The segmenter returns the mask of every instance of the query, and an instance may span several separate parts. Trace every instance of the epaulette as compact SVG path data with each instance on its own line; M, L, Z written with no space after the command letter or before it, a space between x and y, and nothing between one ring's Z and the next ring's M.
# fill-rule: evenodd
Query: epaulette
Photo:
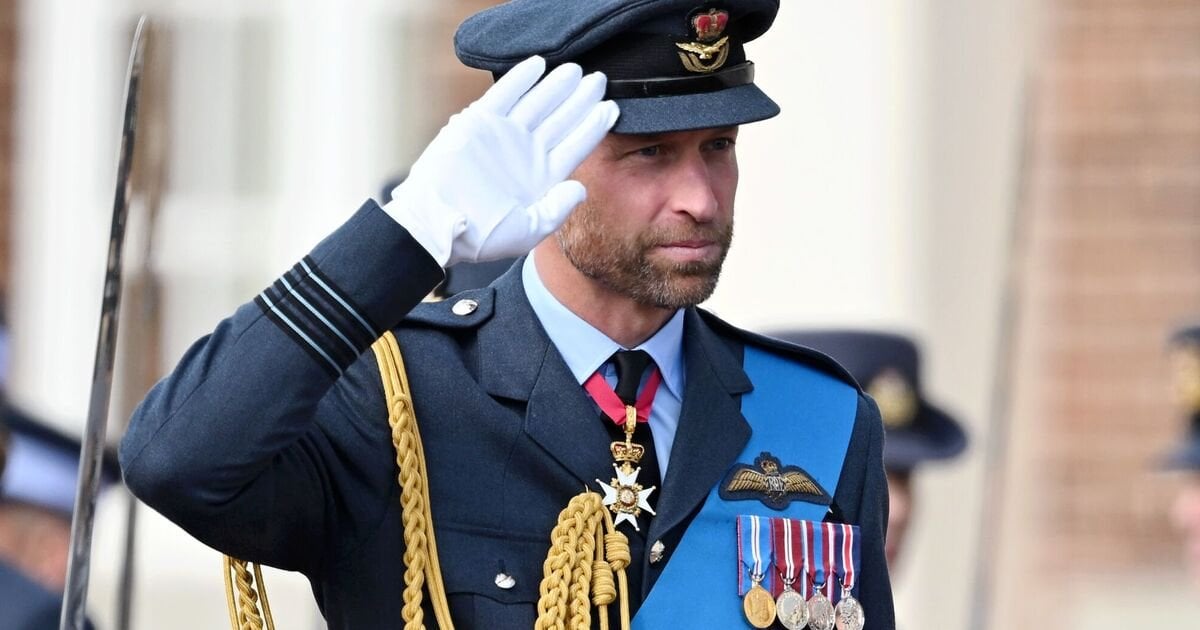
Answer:
M833 358L814 349L739 328L729 323L712 313L703 309L697 309L705 323L718 333L732 337L743 343L770 350L798 361L841 380L862 392L862 388L848 371Z
M417 326L438 328L461 329L474 328L486 322L492 316L495 302L495 291L492 286L464 291L443 300L432 302L423 302L413 309L402 322L400 326Z

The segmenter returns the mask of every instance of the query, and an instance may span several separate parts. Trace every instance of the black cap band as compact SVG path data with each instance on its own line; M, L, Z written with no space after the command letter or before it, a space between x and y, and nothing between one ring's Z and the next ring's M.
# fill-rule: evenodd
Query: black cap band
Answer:
M610 80L605 94L606 99L642 98L711 92L752 83L754 78L754 64L748 61L715 73L691 76L645 79Z

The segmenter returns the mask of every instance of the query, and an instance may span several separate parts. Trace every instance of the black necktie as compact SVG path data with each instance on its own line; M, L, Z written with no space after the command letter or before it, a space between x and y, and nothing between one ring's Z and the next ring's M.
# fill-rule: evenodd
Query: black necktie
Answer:
M651 366L652 360L647 352L640 350L628 351L623 350L615 352L611 359L615 365L617 376L617 383L615 387L615 392L625 405L635 405L641 381L647 367Z
M625 405L635 405L643 377L649 367L653 365L653 361L649 354L641 350L628 351L623 350L615 352L611 359L616 369L617 381L614 391ZM642 468L637 481L644 487L655 486L661 488L661 476L649 421L639 424L633 435L633 441L643 446L645 450L642 459L638 465ZM601 420L605 425L614 441L624 441L624 428L616 424L605 414L601 413ZM643 513L638 526L645 532L648 514ZM648 497L652 506L656 504L658 491Z

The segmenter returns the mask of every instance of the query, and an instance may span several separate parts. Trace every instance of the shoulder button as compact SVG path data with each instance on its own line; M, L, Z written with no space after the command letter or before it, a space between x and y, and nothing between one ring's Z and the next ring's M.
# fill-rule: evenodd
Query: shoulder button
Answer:
M463 298L457 301L452 307L452 312L456 315L461 316L465 316L469 315L477 310L479 304L476 300Z

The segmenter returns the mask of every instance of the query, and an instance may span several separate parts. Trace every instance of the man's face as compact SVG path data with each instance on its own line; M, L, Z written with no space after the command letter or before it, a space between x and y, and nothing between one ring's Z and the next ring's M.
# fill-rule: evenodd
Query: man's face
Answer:
M732 238L734 199L738 176L734 145L738 128L733 127L649 135L610 134L572 175L586 187L589 197L572 214L556 234L565 257L586 276L643 305L671 309L695 305L711 296Z
M1177 496L1172 511L1172 520L1176 527L1184 534L1185 544L1185 555L1197 585L1200 586L1200 471L1195 471L1189 475L1183 488Z
M890 567L896 567L895 563L904 541L910 521L913 497L911 483L911 471L896 471L888 470L886 474L889 496L889 511L885 549L885 556Z

